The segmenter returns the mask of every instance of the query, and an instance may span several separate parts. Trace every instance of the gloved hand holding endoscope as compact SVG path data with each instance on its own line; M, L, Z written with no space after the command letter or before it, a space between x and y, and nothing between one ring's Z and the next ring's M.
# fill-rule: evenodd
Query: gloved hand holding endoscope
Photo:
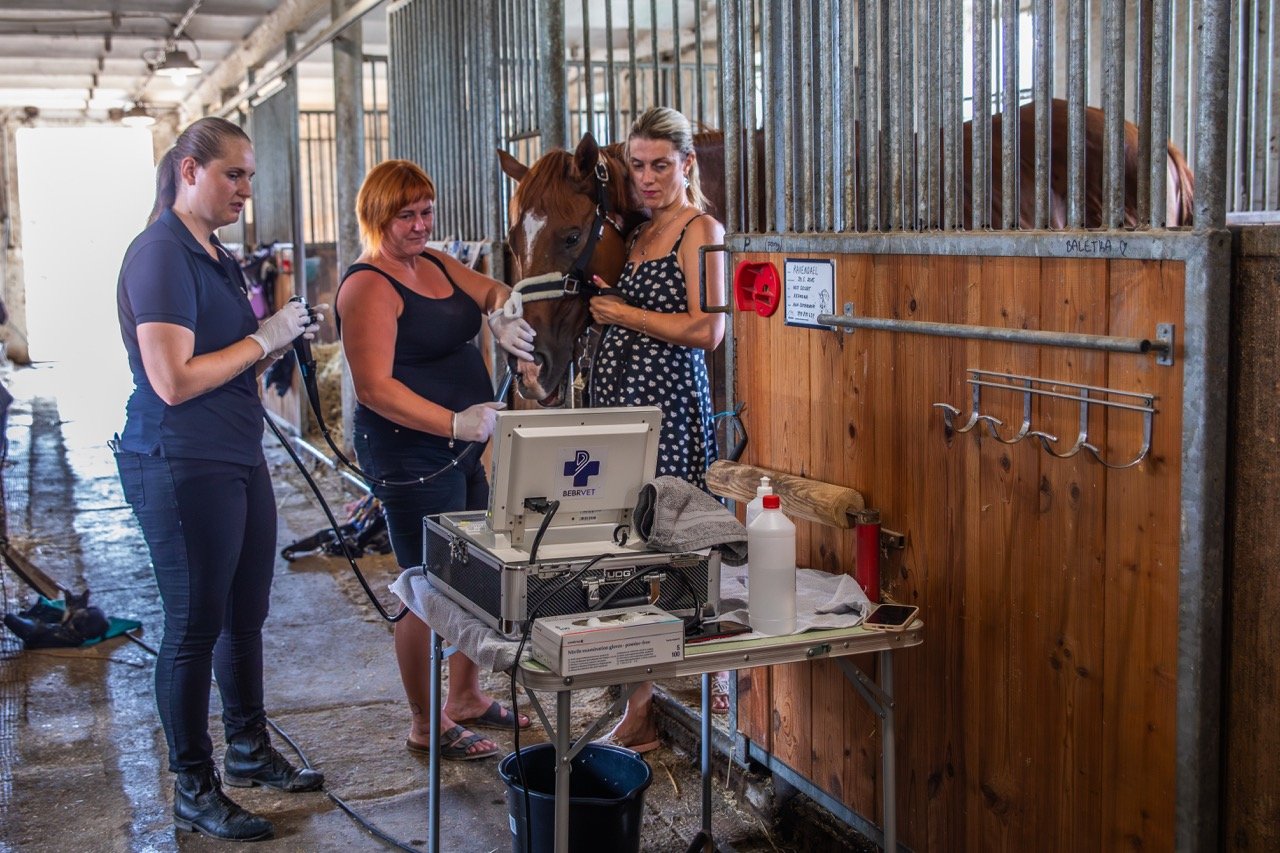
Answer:
M286 347L299 337L304 335L309 339L314 338L321 316L312 311L296 296L284 306L261 323L257 331L247 336L262 347L264 357Z
M496 424L496 412L507 407L505 402L484 402L455 413L452 417L452 439L471 442L483 442L488 440Z
M518 293L512 293L505 305L494 309L488 314L488 323L495 340L502 349L519 359L533 362L533 340L536 333L522 317L522 304Z

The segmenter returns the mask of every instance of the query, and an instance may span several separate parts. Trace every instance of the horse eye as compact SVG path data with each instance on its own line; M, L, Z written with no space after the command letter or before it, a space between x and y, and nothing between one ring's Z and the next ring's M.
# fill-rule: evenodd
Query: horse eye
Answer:
M580 233L576 231L565 236L565 245L569 247L575 246L578 242L580 238Z

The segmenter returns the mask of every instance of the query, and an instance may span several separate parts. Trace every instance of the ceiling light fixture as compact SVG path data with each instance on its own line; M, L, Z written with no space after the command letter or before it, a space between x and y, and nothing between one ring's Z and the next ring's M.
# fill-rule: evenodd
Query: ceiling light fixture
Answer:
M165 50L163 59L154 69L156 74L171 78L176 86L184 85L188 76L198 75L203 71L191 58L185 50L177 49Z
M155 124L156 119L146 109L143 105L136 103L128 110L124 113L120 120L123 125L130 127L149 127Z

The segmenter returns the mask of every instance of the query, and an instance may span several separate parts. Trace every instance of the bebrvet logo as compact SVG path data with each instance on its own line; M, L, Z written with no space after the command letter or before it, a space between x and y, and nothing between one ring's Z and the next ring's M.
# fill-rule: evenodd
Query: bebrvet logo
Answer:
M586 486L590 477L598 475L600 470L600 462L592 460L588 451L584 450L577 450L574 459L564 463L564 475L573 477L573 486L580 488Z

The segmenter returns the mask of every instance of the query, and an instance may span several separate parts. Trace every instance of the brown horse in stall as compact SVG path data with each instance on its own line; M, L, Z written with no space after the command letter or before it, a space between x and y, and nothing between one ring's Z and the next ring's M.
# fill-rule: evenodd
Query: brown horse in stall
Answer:
M595 274L611 285L616 282L626 261L625 235L649 216L633 194L621 142L601 147L588 132L573 153L555 148L527 167L503 150L497 151L503 172L518 182L511 203L508 241L515 281L551 278L570 270L573 292L561 291L560 298L524 299L525 320L536 330L534 361L516 364L519 395L548 407L561 405L565 399L566 383L576 343L591 324L587 299L598 292L589 279ZM723 207L723 136L718 133L699 133L694 138L710 212L720 218Z
M528 168L503 151L498 152L503 171L519 183L512 199L509 238L516 280L569 271L582 259L584 242L594 229L602 231L588 260L586 280L595 273L612 285L622 270L626 253L625 234L647 216L632 195L621 143L600 147L588 133L574 153L553 149ZM550 407L563 403L565 384L577 341L592 322L586 300L591 287L565 297L525 302L525 317L536 332L534 363L520 362L518 388L522 397ZM1100 228L1103 220L1103 144L1105 113L1088 107L1085 116L1085 177L1084 222L1086 228ZM1063 229L1066 220L1068 111L1066 101L1054 100L1051 111L1050 228ZM723 135L714 132L697 134L694 140L710 213L724 218ZM1167 164L1168 184L1166 222L1171 226L1191 224L1193 177L1180 150L1170 141ZM1033 227L1034 189L1034 104L1020 107L1019 228ZM1128 122L1124 128L1125 224L1137 226L1138 130ZM992 118L991 193L992 223L999 223L1001 214L1001 115ZM964 127L964 224L970 229L971 124ZM608 227L602 227L600 198L609 198ZM598 163L605 169L607 196L597 175Z

